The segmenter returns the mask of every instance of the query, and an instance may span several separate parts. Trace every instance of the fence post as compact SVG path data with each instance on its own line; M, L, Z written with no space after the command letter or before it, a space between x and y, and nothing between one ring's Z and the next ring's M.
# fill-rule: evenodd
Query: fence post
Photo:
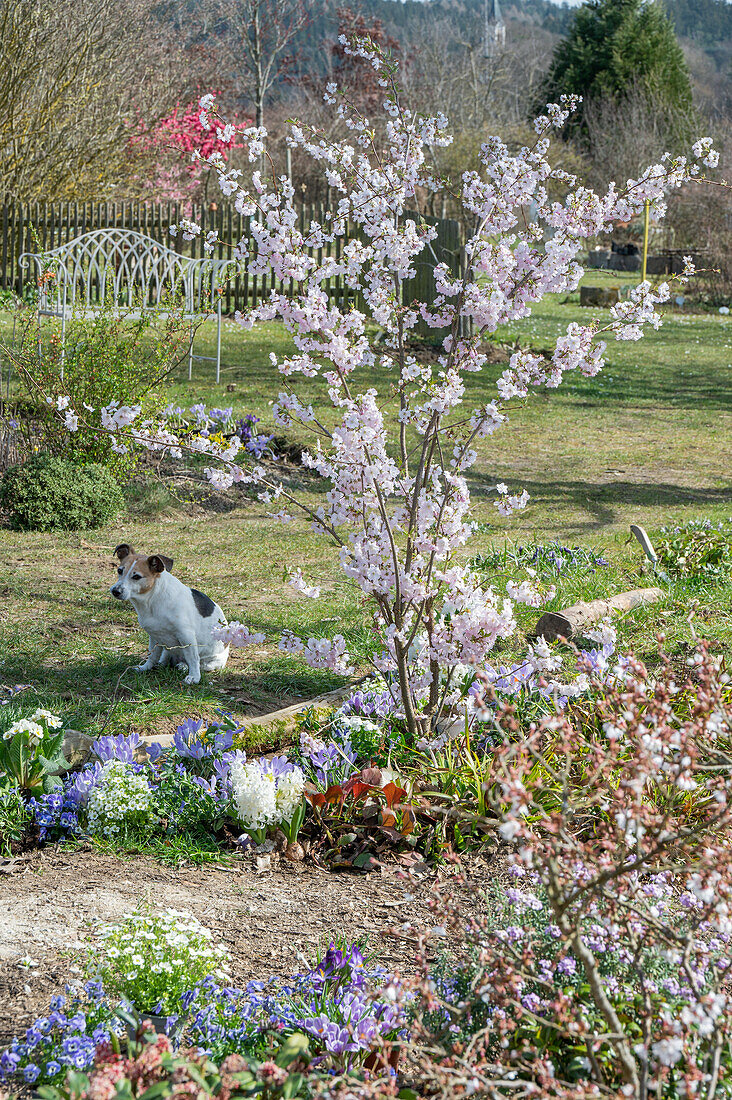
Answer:
M8 250L9 242L8 238L9 234L8 217L8 208L7 203L3 203L2 233L2 271L0 274L0 284L3 290L7 289L8 267Z

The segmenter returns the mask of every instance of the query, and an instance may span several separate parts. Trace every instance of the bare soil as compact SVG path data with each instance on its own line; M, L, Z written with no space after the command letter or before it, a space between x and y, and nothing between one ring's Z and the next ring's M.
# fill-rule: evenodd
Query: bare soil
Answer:
M308 864L273 863L244 857L227 867L171 869L144 858L123 859L89 852L45 849L0 864L0 1049L47 1010L51 995L64 991L65 983L78 976L83 944L92 937L96 922L117 919L144 900L158 907L190 910L226 944L230 951L233 985L272 974L291 974L303 969L302 955L314 962L316 949L339 933L355 939L365 935L377 962L395 971L408 972L413 965L415 940L406 922L428 929L435 924L427 904L433 887L454 873L449 869L407 874L396 867L367 875L329 873ZM495 876L494 867L476 858L457 894L467 916L483 907L482 888Z

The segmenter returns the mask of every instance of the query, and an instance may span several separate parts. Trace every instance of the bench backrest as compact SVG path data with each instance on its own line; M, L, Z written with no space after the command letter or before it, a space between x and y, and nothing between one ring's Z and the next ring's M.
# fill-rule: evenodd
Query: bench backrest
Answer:
M133 230L114 228L102 228L83 234L44 253L23 253L18 262L26 269L34 265L39 284L39 311L45 314L61 316L77 311L96 311L106 304L133 309L153 309L173 300L192 315L210 309L229 262L220 260L188 258L152 238Z

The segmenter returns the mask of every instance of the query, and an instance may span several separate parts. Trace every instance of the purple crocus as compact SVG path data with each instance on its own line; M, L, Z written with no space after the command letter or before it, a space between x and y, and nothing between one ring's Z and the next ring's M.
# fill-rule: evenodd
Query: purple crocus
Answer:
M132 764L135 760L136 753L140 744L140 736L136 733L129 735L106 736L99 739L92 744L92 751L103 764L112 760L116 760Z

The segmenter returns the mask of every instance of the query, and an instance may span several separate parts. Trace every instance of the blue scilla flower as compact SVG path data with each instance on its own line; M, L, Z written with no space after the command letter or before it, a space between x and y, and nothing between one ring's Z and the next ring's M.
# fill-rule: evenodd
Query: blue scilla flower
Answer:
M40 1067L33 1063L28 1063L23 1069L23 1074L24 1078L27 1083L32 1083L37 1079L41 1072Z
M4 1051L0 1057L0 1081L4 1081L16 1072L21 1059L20 1055L13 1048Z
M26 1030L26 1040L29 1049L32 1049L42 1041L43 1037L43 1033L34 1026L32 1026Z

